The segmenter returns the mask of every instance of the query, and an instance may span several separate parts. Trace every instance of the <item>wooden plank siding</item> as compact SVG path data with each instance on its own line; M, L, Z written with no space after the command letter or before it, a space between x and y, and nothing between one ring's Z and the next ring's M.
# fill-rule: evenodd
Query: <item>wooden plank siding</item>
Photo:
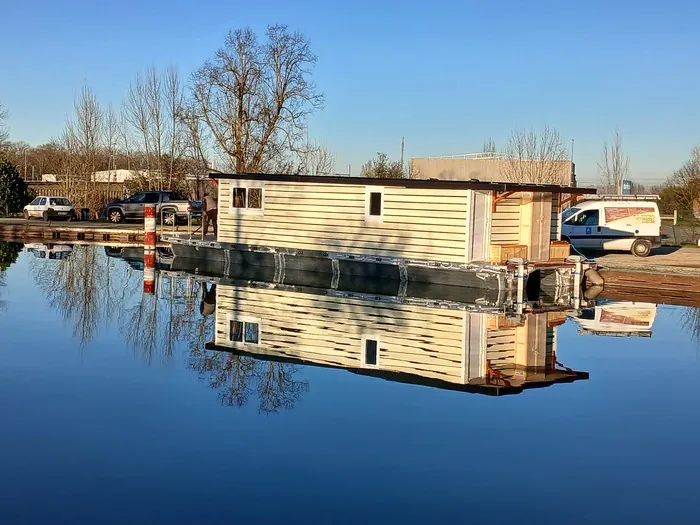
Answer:
M286 290L248 288L240 286L219 285L217 289L216 328L216 344L240 349L259 354L298 359L324 365L352 368L362 368L362 336L375 337L379 340L378 364L375 368L385 371L407 373L461 384L464 380L464 312L431 308L425 306L379 303L336 297L312 295ZM260 345L230 342L228 324L231 317L260 319Z
M381 222L365 221L366 187L362 185L264 182L264 212L256 214L231 207L231 188L235 185L245 186L247 181L234 181L222 179L219 183L219 229L218 240L221 242L306 250L335 251L361 255L366 254L381 256L459 262L465 262L467 215L471 190L438 190L396 187L383 187L383 217Z
M521 193L514 193L514 194L498 202L495 211L492 213L490 230L491 234L490 244L520 244L521 210Z

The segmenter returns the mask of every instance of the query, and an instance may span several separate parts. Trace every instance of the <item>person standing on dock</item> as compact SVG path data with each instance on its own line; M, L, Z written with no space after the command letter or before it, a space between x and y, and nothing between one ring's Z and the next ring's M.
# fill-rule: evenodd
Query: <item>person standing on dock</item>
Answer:
M215 237L217 234L217 225L218 205L216 197L212 195L210 191L205 194L203 201L203 235L206 235L208 231L210 222L212 223Z

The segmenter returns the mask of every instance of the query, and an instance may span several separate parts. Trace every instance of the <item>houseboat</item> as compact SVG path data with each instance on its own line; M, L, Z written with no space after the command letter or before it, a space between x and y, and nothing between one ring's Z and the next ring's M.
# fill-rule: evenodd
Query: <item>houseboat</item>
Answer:
M570 285L581 280L583 274L593 263L569 260L569 245L560 241L560 205L572 196L596 193L594 189L567 186L422 179L381 179L335 176L303 176L272 174L229 174L213 173L211 177L218 183L218 233L215 240L175 234L163 239L172 242L175 256L219 259L230 265L274 267L280 275L289 270L324 272L335 276L352 275L373 278L502 289L525 287L528 280L534 281L538 288L543 273L554 274L556 283Z
M589 378L587 373L575 371L560 364L556 349L556 329L566 318L566 313L552 312L539 314L507 315L444 308L428 304L394 304L381 301L369 301L351 297L311 295L303 291L280 288L261 288L244 285L219 284L215 288L215 337L207 347L210 352L226 352L259 360L343 369L354 373L401 382L493 395L520 393L526 389Z

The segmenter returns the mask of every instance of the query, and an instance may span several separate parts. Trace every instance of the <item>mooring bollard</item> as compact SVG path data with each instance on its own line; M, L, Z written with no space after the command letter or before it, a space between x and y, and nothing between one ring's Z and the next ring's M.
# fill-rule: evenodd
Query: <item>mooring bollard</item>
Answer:
M154 250L156 246L156 205L145 205L144 210L144 247L149 247Z
M145 294L155 294L155 281L156 257L155 253L156 245L156 205L146 205L144 209L144 281L143 290Z

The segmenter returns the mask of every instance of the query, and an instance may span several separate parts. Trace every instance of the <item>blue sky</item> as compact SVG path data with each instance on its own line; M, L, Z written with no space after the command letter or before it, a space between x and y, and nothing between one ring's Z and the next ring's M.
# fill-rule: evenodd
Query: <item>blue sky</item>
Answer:
M700 2L585 1L415 2L334 2L123 1L109 5L92 1L57 2L28 0L4 0L0 61L0 102L10 110L12 139L38 144L58 134L79 90L87 83L104 103L120 104L134 74L149 67L176 65L186 77L221 46L227 30L248 26L261 33L267 24L284 23L308 36L319 59L313 79L326 96L325 109L311 118L309 134L335 151L339 171L351 164L356 175L362 162L381 150L398 159L402 135L406 137L406 156L431 156L479 151L489 135L502 147L511 129L548 124L557 128L567 143L574 137L578 179L589 183L596 179L596 162L602 143L618 127L630 158L632 178L643 183L663 179L688 156L690 149L700 141L700 71L697 54L700 49Z

